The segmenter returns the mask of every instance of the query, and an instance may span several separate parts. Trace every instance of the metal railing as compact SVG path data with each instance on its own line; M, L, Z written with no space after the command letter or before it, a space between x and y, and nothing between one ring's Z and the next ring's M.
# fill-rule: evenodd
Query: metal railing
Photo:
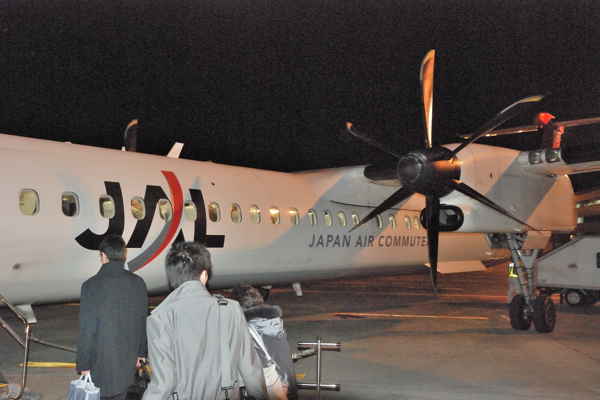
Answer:
M313 343L307 342L297 342L298 348L315 348L317 357L316 362L316 383L298 383L298 389L315 390L315 400L320 400L321 396L321 390L340 391L340 384L325 384L321 382L322 363L321 354L322 350L330 350L341 351L341 342L333 343L323 343L321 336L317 337L317 342Z
M16 397L11 397L11 393L8 398L15 399L20 399L24 392L26 384L30 340L32 339L32 335L29 324L20 311L9 302L0 294L0 300L22 321L25 326L25 341L0 317L0 322L2 326L24 349L24 355L23 368L20 392Z

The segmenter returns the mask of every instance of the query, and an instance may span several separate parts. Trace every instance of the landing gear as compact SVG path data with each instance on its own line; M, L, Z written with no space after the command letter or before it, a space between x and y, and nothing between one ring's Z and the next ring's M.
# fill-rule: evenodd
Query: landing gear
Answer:
M554 329L556 319L556 315L554 303L551 297L546 294L540 294L535 300L533 308L533 321L536 331L543 333L551 333Z
M551 333L554 329L556 318L556 312L554 303L550 295L542 291L536 295L534 283L534 268L539 250L538 249L528 250L522 250L526 237L512 234L506 234L504 238L494 237L497 243L509 247L515 267L514 269L520 284L521 293L515 295L510 304L510 318L511 326L516 330L523 331L528 330L533 322L536 331L542 333Z
M527 330L531 327L532 321L531 315L528 308L525 298L522 294L516 294L513 298L510 304L510 318L511 326L516 330L523 331Z

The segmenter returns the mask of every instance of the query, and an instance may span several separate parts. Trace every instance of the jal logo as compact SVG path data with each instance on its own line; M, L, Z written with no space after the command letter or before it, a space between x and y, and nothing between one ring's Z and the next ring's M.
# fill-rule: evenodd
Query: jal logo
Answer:
M157 238L138 256L127 263L129 270L135 271L145 266L158 256L173 240L177 242L185 240L183 233L179 227L183 216L184 206L184 198L182 188L175 174L169 171L161 171L168 183L171 194L170 198L173 208L173 216L164 226ZM83 247L90 250L98 250L99 245L105 236L109 234L123 235L125 223L124 202L120 182L105 182L106 193L113 198L115 206L115 216L109 220L109 225L105 233L97 234L88 229L74 239ZM148 217L138 220L131 236L127 242L127 248L143 248L153 220L153 218L159 199L168 197L160 186L147 185L144 199ZM206 212L205 204L201 190L197 189L189 189L191 200L196 207L198 214L194 224L194 236L192 240L204 244L208 247L219 248L224 247L225 235L207 235Z

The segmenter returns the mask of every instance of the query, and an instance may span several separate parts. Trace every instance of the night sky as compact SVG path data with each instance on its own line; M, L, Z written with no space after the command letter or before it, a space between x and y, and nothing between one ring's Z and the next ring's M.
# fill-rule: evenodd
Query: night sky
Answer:
M391 156L366 145L343 131L348 120L384 144L401 152L421 147L424 140L419 70L421 60L430 49L436 49L434 96L434 143L453 143L456 134L473 132L501 110L519 99L533 95L551 93L538 108L501 126L531 124L535 111L547 111L559 120L600 117L600 0L527 1L449 0L423 1L324 1L228 1L44 1L0 0L0 132L120 149L126 124L138 117L138 151L165 155L175 141L185 142L182 158L285 171L293 171L363 164L389 160ZM600 125L584 128L569 128L563 138L563 145L600 142ZM539 136L522 134L481 141L524 150L539 147Z

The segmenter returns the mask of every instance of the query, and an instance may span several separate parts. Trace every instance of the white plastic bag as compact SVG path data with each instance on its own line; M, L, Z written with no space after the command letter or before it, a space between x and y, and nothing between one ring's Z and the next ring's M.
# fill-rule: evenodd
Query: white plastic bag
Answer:
M90 372L86 376L82 375L78 380L71 381L67 398L67 400L100 400L100 388L96 387L92 381Z

